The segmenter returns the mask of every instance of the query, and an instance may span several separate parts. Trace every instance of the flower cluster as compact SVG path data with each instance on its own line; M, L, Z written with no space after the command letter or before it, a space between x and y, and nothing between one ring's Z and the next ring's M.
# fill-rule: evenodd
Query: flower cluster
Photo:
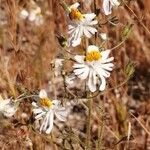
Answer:
M107 49L108 50L102 50L96 45L90 45L86 48L85 53L85 55L77 55L73 58L76 62L73 66L74 77L71 76L69 79L67 76L67 85L69 80L71 85L76 76L82 80L85 80L89 90L94 93L98 88L101 92L105 89L106 85L106 80L110 75L110 71L112 71L114 66L112 62L114 59L114 57L109 57L111 50ZM91 13L83 14L79 9L80 4L77 2L70 6L64 5L67 6L67 15L69 20L68 23L68 32L69 36L68 43L69 46L75 47L81 44L83 38L90 38L97 32L98 32L96 25L98 25L98 22L95 13ZM119 6L120 3L116 0L103 0L103 11L105 15L108 15L112 13L112 7L115 6ZM106 33L100 33L101 39L105 41L107 40L107 36Z
M101 91L105 90L106 86L106 78L110 77L110 73L113 69L114 65L113 63L114 57L109 56L112 50L101 48L98 44L93 45L91 40L89 45L86 45L85 49L83 43L82 47L85 55L76 54L74 57L66 55L65 54L63 59L57 59L54 61L52 61L54 65L54 73L57 78L63 72L61 72L66 60L65 57L69 56L68 60L72 60L75 62L72 66L71 76L63 76L65 89L69 83L73 84L76 79L78 78L85 81L87 88L91 93L97 91ZM98 32L98 21L97 17L95 13L82 13L79 9L80 4L77 2L70 6L66 4L64 6L67 7L68 29L68 35L67 46L72 48L80 45L85 38L87 42L88 40ZM57 100L53 100L49 98L47 92L43 89L39 92L37 101L32 101L33 113L35 120L40 123L40 133L45 132L46 134L50 134L53 128L53 124L55 123L55 117L60 121L65 122L70 110L61 104L61 101ZM0 112L6 117L12 117L16 112L18 108L19 104L16 100L9 99L3 100L5 99L0 98ZM32 10L28 11L24 9L21 12L21 17L24 19L29 19L29 21L33 21L38 24L42 23L43 19L41 13L41 9L36 4ZM103 11L105 15L110 15L112 12L112 7L119 6L118 0L103 0ZM107 33L100 33L101 39L105 42L107 39Z

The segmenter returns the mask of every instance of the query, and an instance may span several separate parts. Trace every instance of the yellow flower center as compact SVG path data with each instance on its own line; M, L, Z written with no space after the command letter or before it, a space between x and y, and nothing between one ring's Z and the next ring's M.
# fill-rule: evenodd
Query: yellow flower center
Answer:
M42 98L44 99L40 99L40 104L41 106L50 108L53 104L51 100L47 98Z
M91 61L96 61L100 59L102 57L100 52L95 50L92 51L87 53L86 57L86 61L93 62Z
M77 9L71 9L71 12L69 14L70 19L73 20L79 20L79 21L83 19L84 17L81 12Z

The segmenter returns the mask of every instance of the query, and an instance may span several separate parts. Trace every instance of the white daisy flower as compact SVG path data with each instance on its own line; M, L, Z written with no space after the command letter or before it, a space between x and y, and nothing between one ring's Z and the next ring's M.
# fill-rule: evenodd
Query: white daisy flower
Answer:
M32 2L31 6L32 6L29 10L28 12L26 9L22 9L20 13L20 17L23 19L29 18L27 19L32 22L33 22L37 25L39 25L43 24L43 17L41 13L41 9L36 3Z
M83 79L81 80L87 79L87 84L91 92L95 92L97 89L97 83L99 86L99 90L102 91L105 89L106 85L106 77L107 79L110 75L110 73L108 72L112 71L114 65L111 62L113 61L114 57L108 57L110 53L110 50L101 51L100 52L98 47L94 45L89 45L87 49L87 53L86 56L81 55L77 55L75 56L75 60L78 62L73 66L75 75L79 77L77 78Z
M98 23L98 21L93 19L96 17L96 14L92 13L86 14L82 14L78 9L78 8L80 4L78 3L76 3L72 5L68 8L69 10L69 16L70 20L69 24L68 28L69 26L69 32L68 30L69 36L69 42L68 40L69 46L73 46L74 47L80 44L81 40L82 37L85 36L89 38L97 32L97 28L92 27Z
M117 0L103 0L103 7L102 5L105 15L108 15L112 13L112 7L116 7L114 6L118 7L120 4L121 3Z
M15 103L10 99L4 99L6 100L2 99L2 96L0 99L0 111L4 116L9 118L13 116L17 110L17 105L15 105Z
M42 89L39 94L39 98L40 98L37 103L33 102L32 104L35 108L34 107L33 112L35 115L35 119L38 120L42 120L42 123L40 128L40 132L42 132L42 131L46 133L47 134L49 134L51 131L53 127L54 117L55 114L56 118L60 120L61 121L66 121L66 118L68 114L68 112L65 107L62 107L60 103L60 101L56 100L52 100L48 98L46 91L43 89Z

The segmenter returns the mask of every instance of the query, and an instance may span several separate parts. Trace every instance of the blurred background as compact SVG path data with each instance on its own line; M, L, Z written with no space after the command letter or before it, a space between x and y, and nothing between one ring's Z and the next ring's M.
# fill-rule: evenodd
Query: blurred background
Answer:
M130 35L127 39L121 46L114 50L112 55L115 57L115 68L110 79L108 81L108 87L113 87L123 82L126 78L123 70L130 59L135 65L135 74L127 83L120 87L103 94L94 99L93 108L95 104L103 105L104 116L99 114L96 110L93 115L91 132L93 143L97 140L98 125L102 126L99 120L104 119L103 148L104 149L125 149L126 142L126 138L128 131L128 125L131 124L132 139L129 144L129 149L138 150L150 150L150 62L150 0L127 0L118 7L120 8L114 8L113 14L107 18L103 13L102 8L102 0L79 0L81 6L80 8L82 12L94 12L96 7L98 13L98 19L100 23L104 23L109 18L116 17L115 26L108 22L104 25L100 25L98 28L99 33L107 32L108 38L108 42L103 46L106 48L111 48L117 45L121 40L121 34L126 24L128 23L133 25ZM56 95L62 99L64 90L60 85L62 85L61 80L53 78L51 63L55 57L56 57L61 53L62 49L57 38L59 35L63 35L67 37L67 19L66 14L61 5L59 0L4 0L0 0L0 84L0 92L3 97L17 96L25 91L32 92L42 88L48 88L52 96ZM37 150L52 149L66 149L60 145L64 146L62 138L58 133L55 138L55 145L44 137L29 130L26 125L28 119L23 119L18 117L13 120L1 119L0 128L0 149L27 149L23 143L24 134L29 136L32 144L33 149ZM72 113L69 117L66 126L69 126L76 131L78 135L82 137L85 133L86 116L84 107L81 104L73 107ZM19 113L26 113L32 115L29 108L30 104L24 102ZM78 142L72 145L70 143L67 146L69 150L76 149L84 149ZM72 4L76 0L65 0L68 5ZM54 92L51 86L54 82L56 92ZM18 125L18 121L23 120L23 125ZM80 88L77 84L75 90L79 92ZM12 126L11 122L17 124L17 126ZM69 50L74 51L71 47ZM115 144L120 140L119 144ZM92 150L95 149L94 145Z

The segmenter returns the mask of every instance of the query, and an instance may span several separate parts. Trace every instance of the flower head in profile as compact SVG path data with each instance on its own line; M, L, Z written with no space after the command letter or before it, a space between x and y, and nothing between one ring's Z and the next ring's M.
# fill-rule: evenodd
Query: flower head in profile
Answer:
M0 95L0 111L4 116L9 118L13 116L17 110L17 105L10 99L3 99Z
M107 79L110 75L110 71L112 71L113 67L114 66L112 62L114 58L113 57L109 57L110 51L110 50L101 51L100 52L98 47L94 45L89 45L87 49L87 53L86 56L78 55L75 56L75 60L78 62L73 65L75 75L79 78L83 80L87 79L87 84L91 92L95 92L97 89L97 85L99 86L99 90L102 91L105 89L106 85L106 77Z
M117 0L103 0L103 8L105 15L108 15L112 13L112 7L116 7L114 6L118 7L120 4L121 3Z
M43 88L39 93L39 99L36 104L34 101L32 104L35 108L34 107L33 112L35 115L35 119L38 120L42 120L42 123L40 127L40 132L42 132L42 131L46 133L47 134L49 134L51 131L53 127L54 117L55 114L56 118L60 120L61 121L66 121L66 118L68 114L68 111L65 109L66 108L61 106L60 101L56 100L52 100L48 98L46 91Z
M73 46L74 47L80 44L81 40L82 37L85 36L89 38L91 38L93 34L94 35L97 31L97 29L93 27L93 26L97 24L99 22L96 20L94 20L96 16L97 15L93 13L83 14L78 10L79 5L81 4L78 3L76 3L72 5L68 8L69 12L69 17L70 19L69 24L68 28L69 26L69 32L68 30L69 36L69 46Z

